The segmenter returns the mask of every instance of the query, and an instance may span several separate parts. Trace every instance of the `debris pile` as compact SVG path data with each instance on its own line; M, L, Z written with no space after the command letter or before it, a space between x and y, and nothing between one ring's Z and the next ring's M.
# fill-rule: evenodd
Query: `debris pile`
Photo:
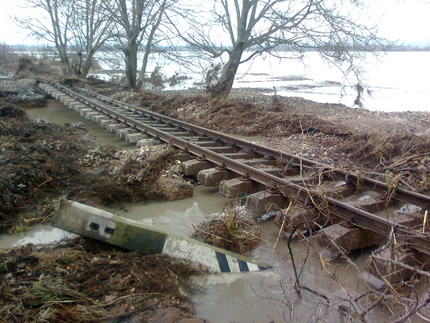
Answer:
M188 263L162 255L143 256L134 252L128 252L93 240L80 238L66 243L41 247L30 245L0 252L0 260L2 264L0 271L0 321L5 322L9 321L30 322L38 321L51 322L92 322L96 321L113 322L133 319L137 322L161 321L164 315L176 316L174 322L193 318L192 311L185 298L180 291L180 287L192 291L193 287L188 280L191 275L198 275L202 273ZM196 323L204 321L194 319Z
M191 238L213 245L217 247L232 251L240 254L244 254L250 251L260 243L261 229L257 225L255 221L238 213L233 205L226 208L222 214L214 219L203 222L194 228L195 231L192 233Z

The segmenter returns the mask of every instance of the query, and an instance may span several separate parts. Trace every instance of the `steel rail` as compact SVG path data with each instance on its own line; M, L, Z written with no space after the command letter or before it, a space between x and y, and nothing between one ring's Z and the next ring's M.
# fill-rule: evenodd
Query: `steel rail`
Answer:
M115 102L119 105L123 105L136 112L139 112L156 120L174 125L179 126L186 130L191 131L242 149L246 151L284 160L294 160L294 163L303 167L318 169L325 169L329 172L329 176L336 180L346 180L349 184L370 189L378 192L384 195L390 188L386 183L358 175L354 173L332 168L326 165L304 158L257 144L253 143L237 138L232 137L216 131L208 129L185 122L169 117L141 108L115 100L109 100ZM408 201L424 209L430 209L430 196L425 195L400 188L396 188L394 197L395 199ZM54 83L57 88L67 92L71 95L81 95L61 85Z
M187 151L196 156L203 157L214 164L221 165L227 169L236 173L247 176L252 180L270 187L277 187L284 196L289 197L297 197L300 201L307 202L311 198L313 203L322 205L326 204L325 210L329 213L340 217L344 219L348 222L380 234L386 235L393 231L397 233L399 238L408 243L415 249L430 255L430 237L427 235L390 221L363 210L327 196L323 196L313 193L312 190L288 181L242 163L234 159L221 155L210 150L165 132L134 119L123 115L115 110L57 84L56 88L62 91L95 109L116 119L127 124L132 127L149 135ZM209 133L220 135L222 139L227 138L232 144L240 147L242 140L237 141L237 139L196 126L180 122L174 119L151 113L148 115L157 117L164 122L174 122L183 125L191 126L188 130L198 133L197 129L201 131L206 135ZM260 152L267 151L280 152L258 145L250 144ZM430 197L419 194L412 194L416 198L423 196L427 199ZM142 109L141 113L146 115L146 110ZM246 143L245 147L249 147L250 143L243 141ZM422 202L418 205L426 205L427 202ZM296 158L298 157L288 154L284 154ZM310 161L314 165L322 165Z

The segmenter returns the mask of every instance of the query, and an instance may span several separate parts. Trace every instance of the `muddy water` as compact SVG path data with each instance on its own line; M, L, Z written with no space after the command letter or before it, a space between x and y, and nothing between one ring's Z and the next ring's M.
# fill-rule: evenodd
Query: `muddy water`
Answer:
M323 321L344 322L343 318L339 316L337 309L340 304L348 304L345 300L351 299L365 290L363 281L359 276L359 272L363 270L367 255L358 256L354 261L354 265L349 265L345 262L340 261L322 264L320 258L311 250L308 256L305 243L293 242L291 246L295 260L296 268L300 275L302 284L319 294L302 291L300 298L294 290L295 276L289 250L285 239L280 240L274 252L273 247L277 239L278 233L277 227L270 220L258 225L262 228L263 242L253 251L252 256L273 265L273 269L262 272L216 275L195 278L196 284L202 287L201 292L191 296L198 315L211 322L308 322ZM217 194L217 188L196 187L194 197L185 200L173 202L156 202L145 205L127 204L128 211L116 211L121 215L177 234L188 235L192 232L194 225L221 212L223 207L229 200ZM95 135L101 144L108 144L118 147L132 148L97 126L67 108L51 107L44 109L36 109L28 112L33 119L43 119L49 122L65 123L82 122L91 134ZM22 235L14 236L4 235L0 236L0 247L7 247L29 243L43 243L59 240L67 235L64 231L47 226L39 226ZM372 322L382 322L388 314L379 309L374 309L368 319ZM257 138L247 139L253 141L261 141ZM331 298L328 303L325 297ZM362 307L357 312L364 311Z
M213 322L324 322L328 321L343 322L336 308L341 304L348 305L344 300L365 291L363 282L359 279L355 268L340 261L325 265L327 269L341 281L342 285L331 279L324 272L320 260L312 251L307 256L307 248L299 242L293 242L291 246L298 272L303 271L301 277L301 283L324 296L318 296L302 290L300 298L294 290L295 278L294 271L286 240L280 240L275 251L272 251L278 234L273 222L269 221L261 224L264 240L252 254L255 258L263 260L272 265L273 269L263 272L215 275L194 279L203 288L203 292L193 296L192 298L199 316ZM353 261L359 270L363 270L367 256L363 255ZM385 314L376 310L371 318L370 322L381 322ZM330 299L330 304L325 300L324 295Z
M29 243L34 244L46 244L63 240L69 238L76 237L76 235L54 227L50 225L38 225L33 227L29 230L18 234L0 234L0 248L7 248L19 246L22 246Z
M171 202L154 202L145 205L137 204L130 204L126 205L128 211L117 211L118 214L154 227L181 235L188 235L193 231L193 227L205 219L208 219L218 215L226 204L232 200L218 195L218 188L200 186L196 186L192 197L187 199Z
M54 101L50 101L47 108L27 109L26 111L30 118L34 120L42 120L46 122L61 124L69 123L69 124L81 122L91 135L95 136L97 140L101 145L106 146L108 145L113 146L119 149L132 149L136 147L116 137L115 134L110 133L91 121L86 119L73 110L65 107Z

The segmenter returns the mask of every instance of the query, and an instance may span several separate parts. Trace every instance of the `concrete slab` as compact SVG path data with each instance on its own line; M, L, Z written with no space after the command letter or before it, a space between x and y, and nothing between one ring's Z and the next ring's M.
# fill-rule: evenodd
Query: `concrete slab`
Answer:
M219 190L220 195L229 198L234 198L241 197L260 191L264 189L263 185L253 181L240 179L238 176L238 178L234 178L223 181L220 183Z
M199 263L206 267L210 272L219 273L234 273L265 270L270 269L269 265L195 240L158 229L99 209L73 201L63 201L53 221L53 225L59 228L131 250L144 254L157 254L161 253Z
M416 272L414 270L403 267L395 263L403 264L410 267L417 267L419 270L423 261L423 255L411 250L397 248L394 246L390 246L386 248L383 248L373 251L366 264L366 271L384 281L388 281L390 284L394 284L409 280Z
M197 179L202 185L207 186L214 186L219 185L221 181L226 180L237 177L241 176L237 174L228 170L222 170L215 168L209 168L211 169L206 169L199 172L197 176Z
M89 110L85 109L84 112L83 116L87 119L89 119L90 120L92 116L97 115L101 114L100 113L96 111L91 109Z
M128 134L135 133L138 131L135 129L131 128L127 127L129 128L121 128L116 131L116 136L121 139L125 139L127 135Z
M322 229L316 237L319 245L336 254L340 254L339 247L347 253L354 250L361 249L377 245L383 241L385 237L375 233L369 230L365 230L355 226L338 223Z
M348 200L348 204L352 206L357 207L371 213L375 213L379 211L384 210L387 208L385 200L381 199L381 194L373 191L366 191L358 194L352 197Z
M111 125L116 123L116 120L109 118L107 119L101 120L100 123L101 127L107 129L108 125Z
M222 154L223 153L235 153L237 152L237 148L232 147L228 146L225 146L221 147L204 147L207 149L212 151L216 153Z
M89 115L89 119L95 123L97 123L96 120L98 120L103 117L105 117L105 115L99 112L96 114L91 114Z
M96 124L100 124L101 122L101 121L105 120L109 120L111 119L107 116L103 114L104 115L94 116L92 119L92 121L96 123Z
M238 160L245 164L250 166L257 167L261 165L275 165L276 163L275 161L262 158L258 159L253 159L249 160L245 159L241 159L239 158Z
M125 140L130 143L134 144L141 140L148 138L148 136L142 133L138 132L136 133L130 133L126 134Z
M182 162L188 161L194 159L191 155L191 154L185 152L179 151L174 157L175 160L178 160Z
M276 215L274 222L280 228L283 224L283 231L291 233L297 228L298 231L302 231L306 230L311 231L318 229L321 224L332 223L326 217L315 210L309 210L299 205L293 206L286 214L286 209L281 210L281 212Z
M260 191L247 196L246 202L245 206L251 216L255 218L259 217L267 213L272 211L276 211L287 207L289 203L289 199L280 194L267 192L268 191Z
M257 157L253 154L251 154L244 152L240 152L236 153L223 153L222 155L229 158L234 159L241 159L248 160L256 158Z
M75 102L74 102L70 104L70 108L77 112L79 112L82 108L86 108L86 106L81 103L82 102L77 101Z
M140 139L136 144L136 146L140 148L141 147L150 146L154 146L158 145L163 144L163 141L155 139Z
M197 175L200 171L214 167L214 164L210 162L201 160L194 159L182 163L182 169L185 176L197 176Z
M121 129L121 128L125 127L125 125L121 123L111 123L113 124L108 124L107 127L107 131L111 133L115 133L116 135L117 130Z
M225 145L225 144L221 142L211 141L197 141L199 142L195 142L195 144L201 147L220 147Z
M74 98L66 97L68 98L63 98L61 102L66 105L66 106L71 107L71 104L78 102L78 100L77 102Z
M85 109L81 109L79 113L80 113L81 116L85 116L85 114L93 111L92 109L88 108L83 108Z

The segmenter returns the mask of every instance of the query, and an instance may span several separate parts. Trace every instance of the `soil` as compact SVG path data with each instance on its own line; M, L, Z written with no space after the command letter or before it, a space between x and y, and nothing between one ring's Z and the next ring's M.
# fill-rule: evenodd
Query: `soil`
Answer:
M191 275L198 275L203 273L188 263L163 255L144 256L134 252L130 252L88 239L79 238L65 243L40 247L28 245L10 250L0 251L0 318L1 322L162 322L203 323L204 321L194 317L192 308L187 298L183 295L181 288L190 292L195 290L188 280Z

